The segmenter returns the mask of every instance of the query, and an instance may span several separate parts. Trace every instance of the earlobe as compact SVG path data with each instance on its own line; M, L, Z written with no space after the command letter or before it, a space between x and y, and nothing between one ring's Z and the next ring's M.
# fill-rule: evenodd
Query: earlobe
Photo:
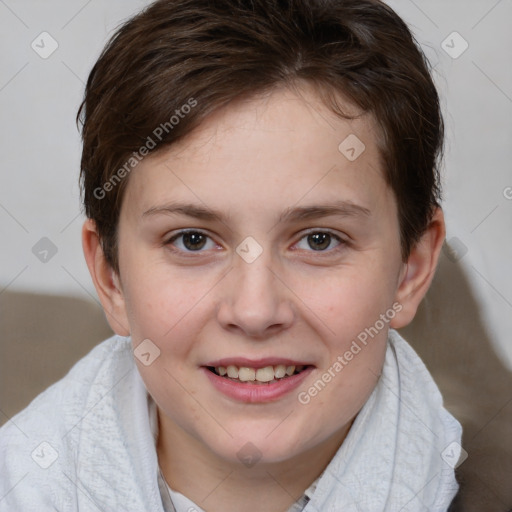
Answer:
M402 305L402 309L389 324L395 329L407 326L413 319L421 302L428 290L434 276L443 242L445 238L445 227L444 216L441 208L437 208L425 233L412 249L408 259L401 271L395 300Z
M94 220L88 219L84 222L82 230L82 243L84 254L88 268L99 298L110 326L115 333L122 336L128 336L130 333L124 297L120 280L118 275L111 267L106 260L95 225Z

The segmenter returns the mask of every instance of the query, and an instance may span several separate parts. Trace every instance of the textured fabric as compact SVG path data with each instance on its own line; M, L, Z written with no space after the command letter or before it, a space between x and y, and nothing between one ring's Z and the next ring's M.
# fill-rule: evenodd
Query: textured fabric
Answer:
M204 510L185 496L173 490L167 485L166 485L170 500L167 506L164 505L165 512L205 512ZM305 492L304 495L295 503L289 508L287 512L303 512L309 500L309 499Z
M205 512L204 510L185 496L171 489L166 483L160 472L159 483L162 494L165 512ZM309 493L313 494L314 486L313 484L303 495L300 499L289 508L287 512L303 512L310 499Z
M50 387L0 429L0 512L57 511L61 512L134 511L164 512L158 478L158 462L148 409L148 395L134 362L129 338L114 336L100 344L76 364L64 378ZM458 458L461 426L442 406L442 398L428 371L410 346L395 331L391 331L382 375L375 389L356 419L346 439L322 475L304 512L377 512L386 511L445 512L458 488L452 469L440 455L450 445L452 460Z
M390 330L388 347L382 374L378 384L355 420L344 442L329 464L305 512L446 512L459 488L452 468L441 456L448 449L451 463L459 458L462 429L458 421L443 408L441 394L425 366L411 347L396 331Z
M165 512L206 512L194 502L179 492L173 491L166 482L161 471L159 474L159 485ZM310 499L310 495L313 494L316 484L318 480L316 480L294 504L289 508L287 512L303 512Z

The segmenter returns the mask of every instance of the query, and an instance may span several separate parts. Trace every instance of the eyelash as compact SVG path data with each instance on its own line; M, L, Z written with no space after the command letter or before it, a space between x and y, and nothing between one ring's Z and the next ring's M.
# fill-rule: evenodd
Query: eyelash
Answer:
M329 254L335 253L349 245L349 242L333 232L329 230L311 229L303 234L299 240L295 243L297 244L304 239L313 234L329 234L334 240L338 242L338 245L332 249L314 251L313 249L306 251L320 255L325 254ZM204 236L213 241L213 239L206 233L197 229L191 229L187 230L183 230L171 236L165 243L165 246L172 245L174 241L187 234L199 234ZM172 249L175 251L183 254L192 255L196 254L198 255L206 251L201 249L197 251L184 250L180 249Z

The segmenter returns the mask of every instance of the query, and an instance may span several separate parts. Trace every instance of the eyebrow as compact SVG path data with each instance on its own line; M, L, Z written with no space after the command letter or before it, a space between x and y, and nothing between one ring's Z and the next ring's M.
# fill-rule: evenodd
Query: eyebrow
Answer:
M353 217L357 216L362 217L367 217L371 216L371 211L367 208L350 201L334 201L336 202L325 204L300 207L290 207L283 211L278 218L278 222L289 222L314 219L329 216ZM147 210L142 214L142 218L163 214L168 215L183 215L206 221L218 221L224 223L227 219L222 213L196 204L175 202L153 207Z

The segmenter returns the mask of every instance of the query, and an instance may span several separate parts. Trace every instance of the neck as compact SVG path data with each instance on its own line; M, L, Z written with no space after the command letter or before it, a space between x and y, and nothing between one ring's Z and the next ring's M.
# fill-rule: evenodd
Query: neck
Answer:
M172 489L186 496L200 507L209 512L236 512L247 509L247 505L251 504L250 510L254 512L284 512L302 496L304 492L318 477L329 463L343 441L350 428L349 424L322 443L297 456L285 461L264 464L260 462L251 467L245 467L240 464L219 457L198 440L183 430L158 410L159 435L157 445L159 464L165 479Z

